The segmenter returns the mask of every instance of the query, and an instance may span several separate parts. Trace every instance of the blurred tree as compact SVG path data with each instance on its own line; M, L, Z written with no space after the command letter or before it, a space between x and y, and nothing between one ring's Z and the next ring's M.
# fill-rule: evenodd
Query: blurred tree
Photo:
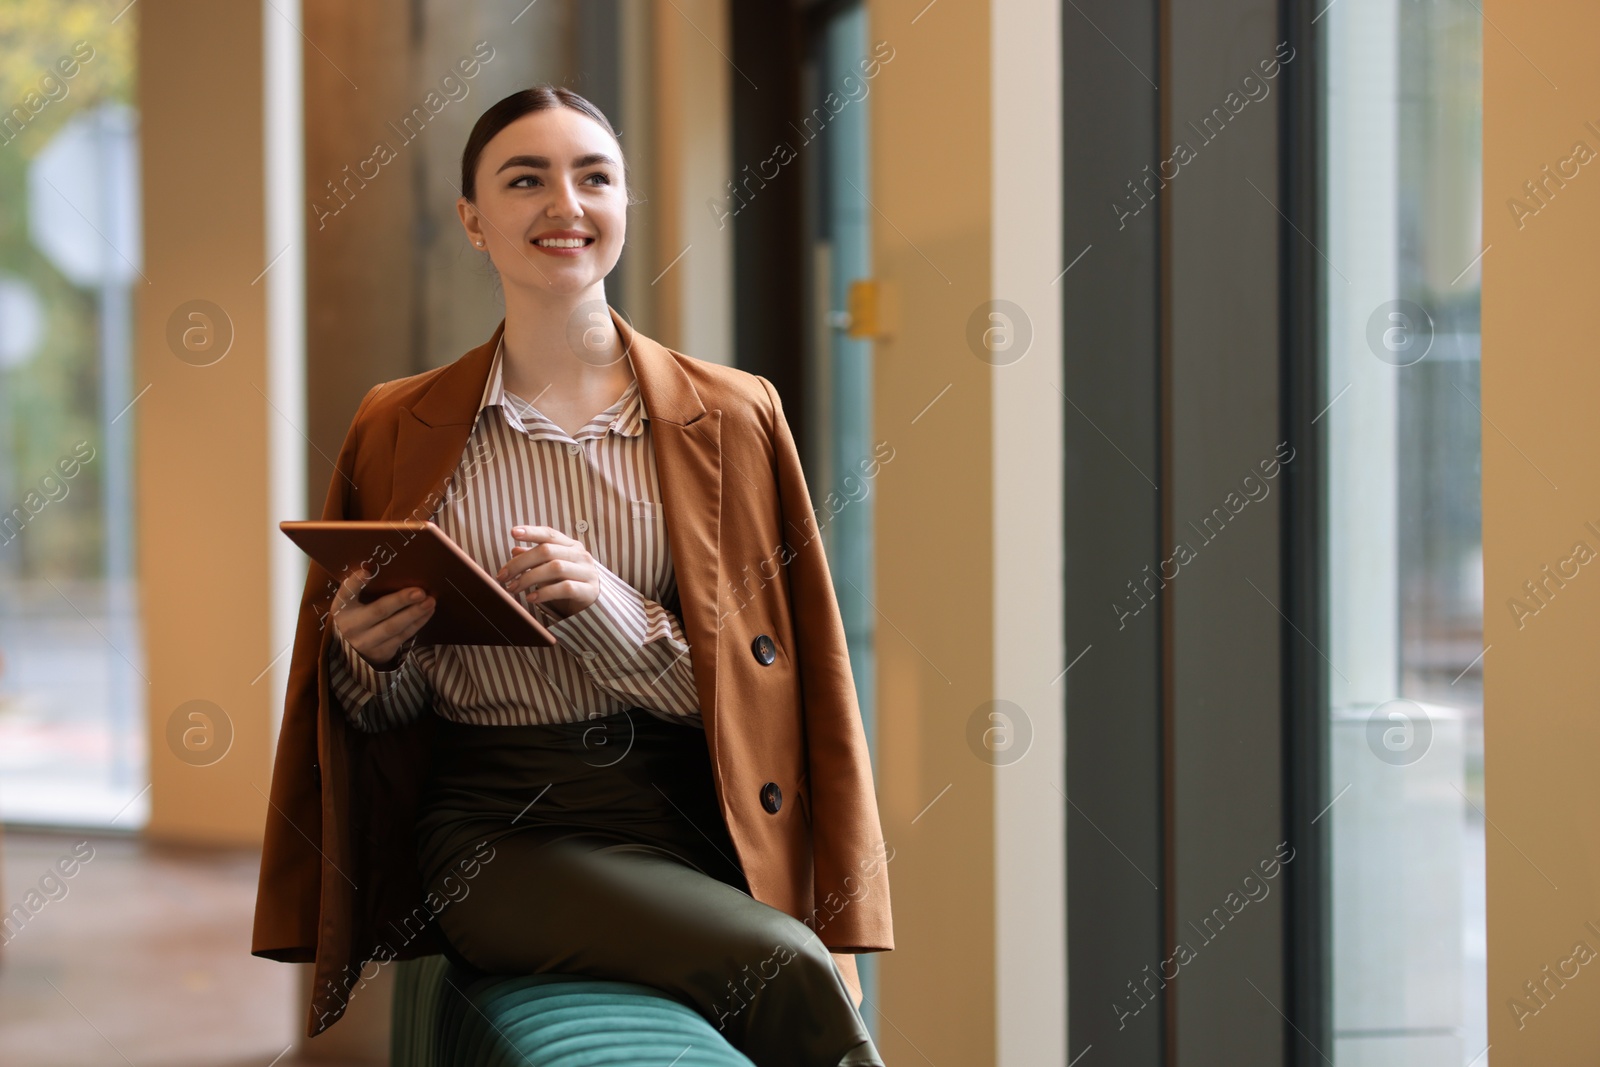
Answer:
M72 115L110 99L136 105L134 71L138 8L125 0L8 0L0 6L0 121L24 104L30 93L49 100L16 135L0 144L0 273L32 287L41 303L45 326L38 349L18 366L0 369L0 502L0 516L16 508L77 442L87 440L99 450L98 295L70 284L33 245L28 232L27 166ZM19 577L93 578L101 572L104 528L98 467L92 462L70 484L69 495L45 509L14 542L0 550ZM94 50L72 78L63 78L56 66L81 40Z

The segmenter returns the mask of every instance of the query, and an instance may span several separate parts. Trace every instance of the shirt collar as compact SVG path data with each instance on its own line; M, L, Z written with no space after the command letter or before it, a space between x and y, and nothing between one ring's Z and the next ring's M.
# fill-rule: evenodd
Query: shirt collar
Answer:
M534 439L579 440L603 436L610 431L629 438L642 434L647 417L636 378L612 405L589 421L571 437L523 398L517 398L505 391L503 383L503 336L496 349L483 395L478 408L478 414L497 405L510 426Z

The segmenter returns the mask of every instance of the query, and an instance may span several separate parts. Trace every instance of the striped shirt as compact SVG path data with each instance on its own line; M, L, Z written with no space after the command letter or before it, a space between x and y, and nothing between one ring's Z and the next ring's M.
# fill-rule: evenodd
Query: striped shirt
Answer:
M429 706L442 717L467 724L520 725L581 721L638 706L670 721L703 727L692 672L690 650L676 616L663 605L674 601L676 589L648 421L635 380L612 405L570 436L525 400L503 390L503 342L495 354L472 433L433 522L491 575L512 559L514 525L548 525L583 543L596 561L600 579L599 600L566 619L517 595L559 640L556 647L440 645L410 647L393 670L379 672L337 632L330 646L330 684L352 725L363 731L378 731L413 719Z

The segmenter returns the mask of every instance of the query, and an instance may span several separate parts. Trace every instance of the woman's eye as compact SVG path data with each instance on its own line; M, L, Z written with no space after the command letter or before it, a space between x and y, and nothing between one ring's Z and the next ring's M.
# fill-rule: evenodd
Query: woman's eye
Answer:
M530 188L534 185L522 183L541 183L537 175L524 175L509 181L509 188ZM597 179L603 184L608 185L612 184L610 176L604 173L598 172L589 176L584 180Z

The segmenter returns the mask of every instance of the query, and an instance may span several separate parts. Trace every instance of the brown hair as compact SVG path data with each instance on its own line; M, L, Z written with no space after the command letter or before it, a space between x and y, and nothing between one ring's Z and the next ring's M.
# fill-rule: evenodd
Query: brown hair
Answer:
M619 134L605 114L585 97L565 87L546 83L520 90L498 101L480 115L469 135L462 157L460 195L475 203L475 172L485 146L506 126L527 114L558 107L565 107L578 111L594 121L620 143ZM631 200L632 181L625 154L622 161L624 184Z

